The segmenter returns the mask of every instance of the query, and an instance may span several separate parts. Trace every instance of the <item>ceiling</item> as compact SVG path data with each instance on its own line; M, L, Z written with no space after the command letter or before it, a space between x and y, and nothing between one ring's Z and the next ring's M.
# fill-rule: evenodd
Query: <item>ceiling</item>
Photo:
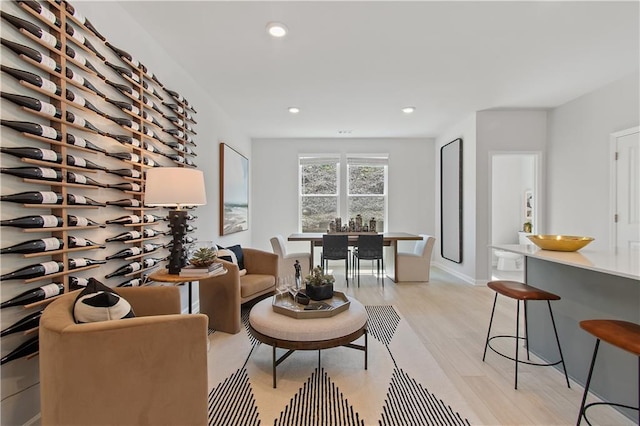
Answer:
M553 108L639 69L639 2L566 2L544 1L537 2L335 1L155 1L127 1L120 4L205 89L216 102L251 138L316 137L435 137L475 111L490 109ZM272 39L264 29L269 21L281 21L290 31L284 39ZM400 108L410 105L417 107L415 114L404 114ZM302 112L293 116L286 109L296 105Z

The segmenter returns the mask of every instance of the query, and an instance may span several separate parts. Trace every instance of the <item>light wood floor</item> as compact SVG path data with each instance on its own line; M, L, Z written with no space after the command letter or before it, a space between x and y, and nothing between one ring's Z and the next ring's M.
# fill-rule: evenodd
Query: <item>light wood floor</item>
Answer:
M513 362L503 358L489 351L483 364L482 357L494 292L483 286L471 286L436 268L432 268L431 279L428 283L395 283L385 278L384 286L373 276L363 272L359 287L351 281L347 290L344 280L344 270L335 268L336 289L353 296L366 305L392 304L408 322L485 425L575 425L583 391L582 387L572 380L568 390L563 374L552 367L538 367L523 365L519 368L518 390L513 390L514 370ZM515 323L515 302L499 297L494 322L494 330L506 334L513 334ZM635 424L609 407L590 409L589 417L593 424L606 425L630 425Z

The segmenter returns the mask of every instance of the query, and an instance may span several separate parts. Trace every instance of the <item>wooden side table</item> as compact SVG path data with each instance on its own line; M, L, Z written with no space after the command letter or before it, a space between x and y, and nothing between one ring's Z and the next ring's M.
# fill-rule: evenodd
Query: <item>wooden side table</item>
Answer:
M198 281L215 276L225 275L227 273L227 269L223 267L223 273L216 271L208 274L195 276L181 276L177 274L169 274L166 269L162 269L149 275L149 279L153 281L172 283L177 286L188 282L188 312L192 314L192 285L194 281Z

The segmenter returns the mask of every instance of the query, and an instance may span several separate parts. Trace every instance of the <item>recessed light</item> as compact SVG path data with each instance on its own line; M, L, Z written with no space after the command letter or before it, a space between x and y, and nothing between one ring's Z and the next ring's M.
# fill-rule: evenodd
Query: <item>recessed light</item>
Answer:
M272 22L268 23L266 28L268 33L273 37L278 38L284 37L287 33L288 32L287 28L284 24L277 22Z
M338 133L339 134L343 135L346 134L351 134L352 132L352 130L339 130Z
M410 114L414 112L416 108L412 106L409 106L402 108L402 112L406 114Z
M297 114L301 111L300 110L298 107L290 107L289 106L288 111L293 114Z

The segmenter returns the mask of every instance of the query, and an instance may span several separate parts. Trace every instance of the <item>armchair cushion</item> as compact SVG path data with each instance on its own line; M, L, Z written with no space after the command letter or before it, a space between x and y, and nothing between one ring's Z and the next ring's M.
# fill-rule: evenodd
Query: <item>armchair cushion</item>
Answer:
M129 302L114 291L94 278L90 278L87 285L79 294L74 303L73 312L73 318L76 323L84 323L122 319L136 317Z

